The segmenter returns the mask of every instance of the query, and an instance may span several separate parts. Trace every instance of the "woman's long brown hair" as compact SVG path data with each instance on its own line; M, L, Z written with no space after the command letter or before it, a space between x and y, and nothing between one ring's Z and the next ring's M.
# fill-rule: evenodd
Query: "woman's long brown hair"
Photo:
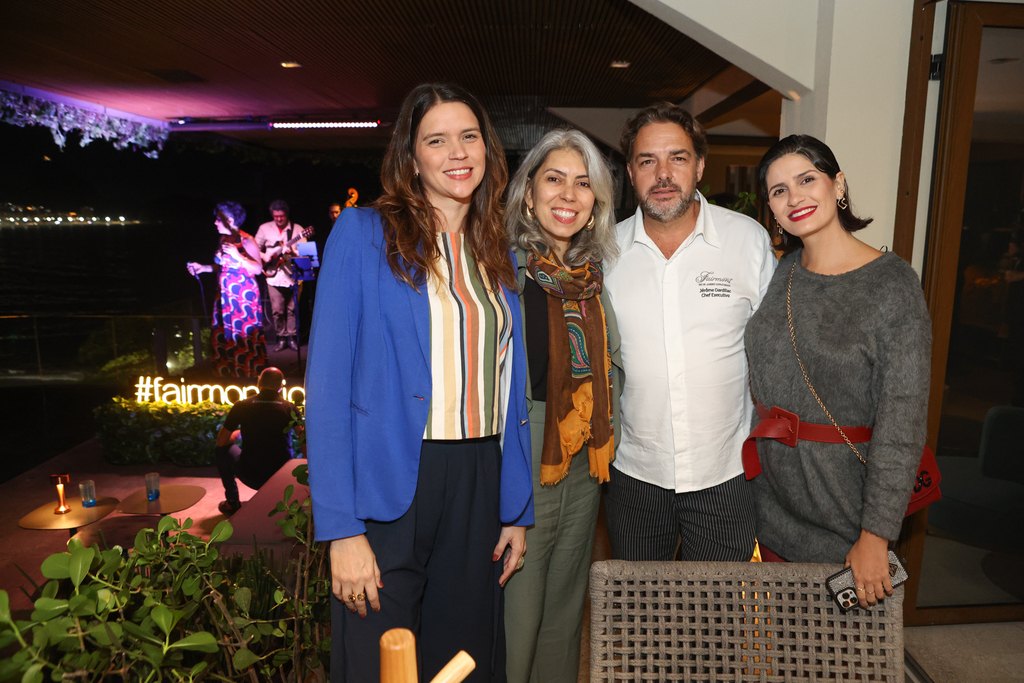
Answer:
M414 171L414 152L417 132L424 115L436 105L449 102L460 102L467 105L478 119L486 149L486 167L482 181L473 194L465 224L464 233L478 266L482 266L494 289L499 283L514 292L516 288L516 278L503 225L501 198L508 180L507 166L500 141L487 115L475 97L459 85L441 83L420 85L410 92L403 103L392 137L383 160L381 176L383 195L373 204L381 216L389 266L396 277L418 290L426 281L440 255L436 239L438 220Z

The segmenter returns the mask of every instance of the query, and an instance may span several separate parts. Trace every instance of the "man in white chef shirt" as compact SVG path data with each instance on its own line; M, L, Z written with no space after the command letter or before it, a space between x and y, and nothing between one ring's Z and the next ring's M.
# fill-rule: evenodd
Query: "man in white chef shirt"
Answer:
M767 231L750 217L710 204L695 189L703 174L708 147L704 128L683 108L664 102L636 112L625 124L621 145L640 205L634 216L618 224L616 235L621 254L604 279L619 325L625 380L621 397L621 431L606 498L607 522L613 557L628 560L672 560L678 546L683 561L748 561L754 552L754 502L742 472L741 448L750 428L752 408L743 338L746 322L759 305L777 264Z

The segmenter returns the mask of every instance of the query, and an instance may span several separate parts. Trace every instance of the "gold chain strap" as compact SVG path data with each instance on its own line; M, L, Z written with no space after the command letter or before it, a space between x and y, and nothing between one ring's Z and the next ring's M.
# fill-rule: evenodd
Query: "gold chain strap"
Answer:
M862 464L868 465L858 450L850 440L823 403L816 392L808 376L797 349L796 341L791 308L791 295L793 276L795 270L796 262L794 261L790 271L788 280L786 302L788 323L794 350L800 368L806 383L815 399L830 421L853 451Z

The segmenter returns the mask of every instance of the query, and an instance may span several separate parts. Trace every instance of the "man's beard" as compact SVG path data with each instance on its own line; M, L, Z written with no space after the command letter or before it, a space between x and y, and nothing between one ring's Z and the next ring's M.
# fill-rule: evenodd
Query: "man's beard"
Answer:
M680 186L667 182L663 182L651 187L640 201L640 205L644 214L662 223L670 222L684 216L689 210L696 196L696 186L688 193L683 192ZM662 189L676 189L679 193L677 201L669 205L657 204L650 199L651 192Z

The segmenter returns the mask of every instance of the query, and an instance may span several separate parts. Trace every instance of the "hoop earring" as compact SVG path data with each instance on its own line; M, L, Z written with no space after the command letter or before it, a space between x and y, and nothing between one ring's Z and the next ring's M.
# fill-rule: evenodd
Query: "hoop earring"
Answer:
M841 195L837 200L837 205L839 209L843 210L848 208L848 203L844 195Z
M535 220L535 215L531 209L527 204L525 207L525 215L527 220L531 222Z
M588 230L592 230L594 228L595 222L595 218L593 214L592 213L587 223L585 224L584 229Z

